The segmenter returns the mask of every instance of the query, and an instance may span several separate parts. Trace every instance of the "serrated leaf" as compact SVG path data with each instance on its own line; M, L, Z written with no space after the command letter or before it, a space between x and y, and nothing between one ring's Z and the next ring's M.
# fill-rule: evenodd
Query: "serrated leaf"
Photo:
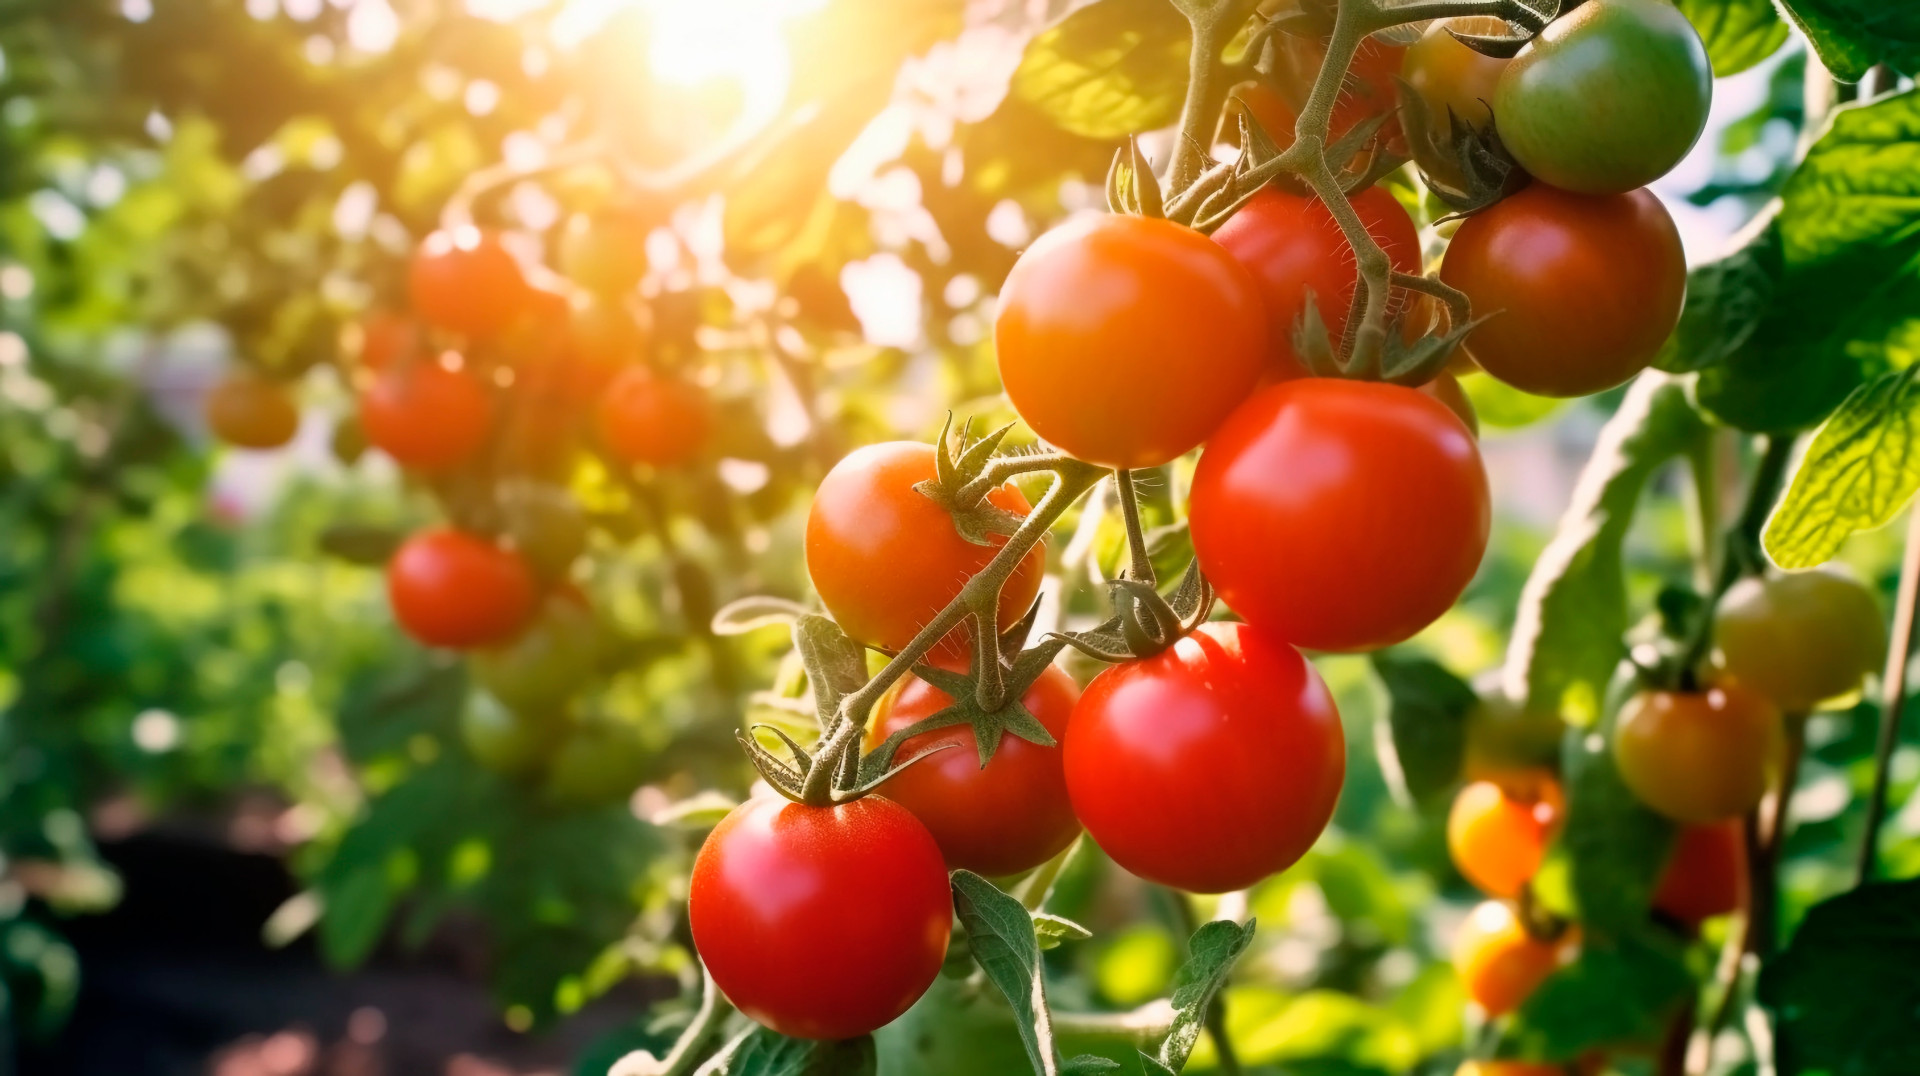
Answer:
M1172 1025L1154 1060L1171 1072L1179 1072L1184 1068L1204 1028L1207 1015L1217 993L1224 985L1233 966L1250 945L1255 934L1256 924L1252 919L1244 925L1225 920L1215 920L1201 926L1189 940L1189 958L1176 974L1172 999L1174 1014Z
M1576 961L1551 975L1519 1008L1507 1037L1511 1046L1522 1055L1568 1062L1597 1048L1633 1042L1659 1041L1671 1024L1673 1016L1694 990L1694 981L1682 957L1679 942L1650 935L1616 939L1586 938Z
M1066 918L1042 912L1034 912L1031 916L1036 937L1041 951L1054 949L1067 942L1086 940L1092 936L1092 932L1085 927Z
M1437 662L1424 658L1385 652L1374 654L1372 664L1389 696L1388 720L1381 728L1382 767L1410 800L1425 805L1439 800L1458 780L1465 752L1467 719L1478 700L1474 689Z
M1920 1037L1912 1033L1920 1006L1920 925L1920 879L1864 886L1816 905L1807 914L1788 948L1764 967L1758 985L1758 998L1774 1015L1777 1026L1776 1054L1781 1073L1828 1072L1840 1076L1920 1072Z
M1771 0L1677 0L1676 6L1690 19L1705 43L1715 76L1724 78L1748 70L1771 56L1785 44L1790 35L1790 28L1780 17Z
M989 980L1004 995L1014 1013L1016 1029L1039 1076L1053 1076L1060 1071L1045 997L1043 969L1034 921L1025 906L973 872L958 869L950 874L956 914L965 928L974 959Z
M717 611L711 620L711 630L715 635L730 636L744 634L763 627L796 622L799 618L808 614L806 607L786 599L768 596L751 596L730 602Z
M1807 37L1827 68L1843 81L1858 82L1876 63L1885 63L1906 74L1920 73L1920 6L1886 0L1779 0L1783 9Z
M1184 96L1191 28L1167 0L1100 0L1077 10L1038 35L1030 42L1012 79L1012 95L1038 109L1066 131L1091 139L1110 140L1167 126L1177 118Z
M868 673L864 649L847 636L836 623L825 617L809 614L796 619L793 626L794 644L801 656L823 725L836 714L843 698L866 684Z

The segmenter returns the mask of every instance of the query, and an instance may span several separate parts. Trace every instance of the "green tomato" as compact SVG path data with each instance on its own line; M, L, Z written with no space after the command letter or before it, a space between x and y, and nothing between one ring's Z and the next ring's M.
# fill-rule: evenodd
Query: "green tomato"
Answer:
M471 667L475 680L498 701L513 710L535 713L557 709L596 674L601 636L592 610L577 592L563 591L549 595L537 619L516 637L501 646L472 652Z
M1881 611L1875 596L1858 581L1835 570L1818 570L1763 579L1749 578L1735 585L1723 598L1716 615L1715 630L1722 667L1736 680L1770 698L1784 713L1810 713L1823 702L1857 692L1867 674L1879 667L1888 644Z
M1497 684L1485 684L1475 680L1482 697L1469 713L1466 728L1465 775L1468 780L1490 779L1519 770L1553 766L1557 759L1566 725L1557 713L1532 711L1506 696Z
M1551 24L1516 55L1498 80L1493 103L1496 126L1503 144L1529 173L1555 187L1584 194L1617 194L1636 189L1667 173L1689 152L1704 130L1713 91L1709 58L1698 33L1684 15L1663 0L1591 0Z
M507 516L507 529L515 547L541 577L548 580L564 578L585 548L587 537L587 524L578 503L568 491L555 486L529 481L515 481L503 485L497 494Z
M550 758L544 789L549 802L563 808L580 809L604 806L625 801L644 780L650 759L636 729L609 722L597 722L577 726L560 743Z
M564 717L556 714L525 715L510 709L485 693L473 693L461 718L461 735L467 750L481 766L504 777L521 778L537 773L546 763L564 728Z

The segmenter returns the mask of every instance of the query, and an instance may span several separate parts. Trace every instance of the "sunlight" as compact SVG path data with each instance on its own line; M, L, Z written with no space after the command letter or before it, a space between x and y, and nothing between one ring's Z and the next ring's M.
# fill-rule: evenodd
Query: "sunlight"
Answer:
M786 95L793 66L781 28L787 20L822 8L826 0L571 0L553 25L556 38L578 38L590 35L613 14L635 7L646 12L651 30L647 53L648 69L657 80L686 88L717 82L737 83L752 112L775 109Z

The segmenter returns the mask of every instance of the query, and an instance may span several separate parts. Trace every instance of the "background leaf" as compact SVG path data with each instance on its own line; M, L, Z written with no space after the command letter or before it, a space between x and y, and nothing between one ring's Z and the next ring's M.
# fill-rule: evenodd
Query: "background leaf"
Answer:
M1762 970L1758 996L1777 1021L1777 1055L1782 1073L1822 1071L1847 1076L1920 1071L1920 1036L1914 1035L1915 1015L1920 1009L1920 925L1920 880L1868 885L1824 902L1811 909L1789 947Z
M1251 944L1257 924L1251 919L1244 925L1225 920L1216 920L1200 926L1189 941L1189 958L1176 974L1172 1002L1175 1012L1173 1023L1155 1059L1168 1070L1176 1073L1182 1070L1198 1041L1214 997L1223 986L1235 963Z
M1100 0L1075 12L1035 37L1028 47L1012 80L1013 95L1038 109L1065 130L1087 138L1110 140L1167 126L1177 117L1184 92L1191 30L1184 18L1166 0Z
M1726 77L1749 69L1777 52L1790 36L1789 26L1780 18L1771 0L1678 0L1677 6L1694 23L1706 45L1716 77Z
M1465 750L1467 719L1478 699L1474 689L1437 662L1424 658L1384 652L1373 655L1373 666L1389 696L1387 734L1379 739L1386 773L1398 776L1402 790L1412 801L1424 805L1434 803L1458 781Z
M966 929L973 957L989 980L999 989L1015 1012L1015 1023L1036 1072L1048 1076L1059 1071L1044 990L1043 969L1033 920L1024 905L972 872L956 869L951 876L956 913Z
M1693 978L1681 957L1679 944L1665 939L1631 936L1618 940L1586 938L1576 961L1549 977L1518 1011L1508 1039L1515 1051L1525 1056L1569 1062L1596 1048L1614 1044L1657 1042L1665 1035L1675 1011L1693 991Z
M1833 558L1849 535L1885 525L1907 504L1920 484L1920 389L1914 375L1919 366L1886 374L1855 391L1815 435L1787 491L1764 531L1764 549L1779 566L1789 569L1811 568Z
M1884 62L1907 75L1920 71L1920 5L1882 0L1780 0L1784 10L1807 36L1824 64L1841 80L1856 82L1876 63Z

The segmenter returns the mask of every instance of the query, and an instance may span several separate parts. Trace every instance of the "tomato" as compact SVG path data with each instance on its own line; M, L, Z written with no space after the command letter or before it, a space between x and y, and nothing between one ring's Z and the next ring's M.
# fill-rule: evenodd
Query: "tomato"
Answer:
M596 299L571 307L569 315L567 336L570 347L570 358L587 370L605 371L607 381L624 368L638 360L645 345L645 335L631 311L606 300Z
M1493 897L1516 898L1537 873L1565 808L1560 785L1550 774L1534 771L1505 775L1498 781L1480 780L1465 786L1456 796L1449 815L1447 833L1449 850L1456 866L1469 881Z
M477 339L490 338L508 327L530 310L534 300L519 264L495 234L468 226L429 235L414 254L410 267L409 290L415 313L434 326Z
M808 573L826 609L851 637L869 646L898 651L958 595L968 580L985 568L1005 538L995 537L993 546L978 546L961 537L949 513L912 487L937 476L933 446L911 442L890 442L859 448L836 465L822 481L809 512L805 544ZM1046 559L1038 544L1021 562L1003 588L997 618L1002 629L1023 617L1038 593ZM1025 516L1032 506L1010 483L988 494L988 501L1002 509ZM966 654L973 626L966 621L942 640L941 651L950 655Z
M1585 396L1624 383L1648 366L1678 322L1686 287L1686 261L1678 231L1660 201L1645 189L1621 195L1583 196L1536 183L1463 222L1450 243L1441 268L1442 281L1468 294L1475 316L1495 315L1470 334L1465 343L1473 359L1490 375L1530 394L1557 397Z
M915 736L901 744L896 760L939 749L887 781L878 792L908 809L930 830L950 869L965 869L994 878L1035 868L1066 848L1081 831L1067 796L1060 746L1080 691L1072 678L1057 666L1049 666L1022 697L1022 703L1054 737L1056 746L1044 747L1009 733L1003 735L990 761L982 768L972 727L960 725ZM952 697L916 677L907 677L891 690L878 708L869 731L869 747L878 747L887 737L952 705ZM941 664L964 671L965 663L949 659Z
M498 644L511 638L535 615L540 597L533 572L520 556L482 537L448 528L419 531L400 546L387 566L388 595L396 618L407 633L429 647L468 648Z
M504 776L518 778L537 772L545 765L563 729L563 722L559 715L547 713L524 713L508 708L491 696L481 693L470 697L461 717L461 736L467 750L482 767Z
M1809 713L1824 701L1853 693L1884 658L1887 637L1875 595L1853 578L1832 569L1744 580L1728 591L1719 606L1714 627L1722 665L1733 678L1769 697L1785 713Z
M559 256L560 272L584 289L607 297L631 291L644 276L648 268L646 241L651 226L642 214L631 211L609 211L591 215L576 215L569 222L561 241Z
M946 953L952 909L948 878L937 843L908 810L884 798L871 796L833 807L810 807L764 796L737 807L710 834L698 853L691 876L688 908L695 948L721 990L741 1012L781 1034L804 1039L839 1040L865 1035L903 1014L935 979Z
M1660 878L1653 897L1653 907L1681 921L1696 924L1710 918L1730 914L1746 906L1748 893L1748 862L1743 826L1738 819L1712 824L1681 827L1674 850Z
M1551 765L1558 758L1566 725L1556 712L1539 710L1529 710L1496 687L1485 692L1469 713L1467 722L1464 771L1471 780L1487 779L1517 770Z
M436 363L418 363L380 372L359 394L359 414L366 440L403 466L424 471L444 470L467 461L485 445L493 422L493 403L488 388L466 369L453 370Z
M1000 377L1014 407L1035 433L1074 457L1118 469L1161 466L1200 444L1251 390L1266 362L1268 336L1259 288L1245 269L1219 243L1170 221L1125 215L1079 216L1041 236L1014 264L1000 296L995 332Z
M1680 822L1703 823L1739 817L1754 807L1765 793L1784 738L1780 712L1766 697L1731 679L1700 692L1646 691L1629 700L1618 716L1611 749L1621 777L1635 796L1652 809Z
M1453 963L1469 998L1493 1017L1515 1010L1560 966L1564 953L1576 942L1571 933L1553 942L1531 936L1509 906L1495 900L1477 905L1458 929L1453 948Z
M1326 828L1346 772L1344 736L1332 696L1308 660L1278 637L1246 623L1210 622L1156 656L1108 668L1093 680L1073 711L1065 740L1065 773L1072 806L1089 834L1116 863L1142 878L1194 892L1217 893L1244 888L1297 862Z
M1265 187L1214 232L1214 239L1251 272L1259 287L1269 321L1271 378L1305 377L1308 372L1292 341L1310 294L1336 348L1345 333L1352 300L1358 286L1353 249L1322 201ZM1384 248L1395 271L1418 274L1421 268L1421 245L1412 217L1391 193L1376 186L1353 194L1352 203L1371 236ZM1404 294L1395 293L1390 311L1405 304Z
M412 319L390 311L376 311L364 318L358 327L358 361L362 367L372 370L380 370L399 362L411 361L421 353L423 344L421 329Z
M252 449L268 449L280 447L291 441L298 429L301 414L284 384L247 371L236 371L215 385L205 400L205 415L211 432L221 440L238 447Z
M1479 433L1478 419L1471 402L1454 374L1444 371L1417 390L1439 401L1455 414L1473 435L1477 437Z
M600 439L610 454L623 462L667 466L683 464L697 456L711 438L714 421L712 406L705 389L683 379L660 375L645 367L635 365L617 376L602 395L597 414Z
M598 666L600 634L593 612L576 591L560 590L547 597L536 618L506 643L473 652L470 667L475 680L487 693L512 710L529 713L555 709L591 679Z
M1465 16L1435 21L1405 53L1401 75L1416 97L1409 107L1422 108L1430 134L1448 145L1454 118L1478 131L1485 131L1494 121L1492 104L1498 80L1510 61L1483 55L1462 43L1448 31L1484 35L1507 35L1505 21L1493 16ZM1454 161L1435 153L1434 147L1416 141L1410 146L1413 157L1424 171L1452 187L1461 188L1466 184Z
M586 809L626 802L646 777L650 756L636 729L606 720L574 727L558 744L548 762L545 790L548 801L563 808Z
M1704 131L1712 95L1712 72L1706 49L1687 16L1660 0L1592 0L1553 22L1514 57L1500 77L1492 102L1502 142L1526 171L1557 188L1591 194L1619 194L1638 188L1664 175L1684 158Z
M1490 521L1487 477L1473 436L1443 404L1415 390L1381 383L1311 378L1271 385L1248 400L1210 441L1194 475L1190 505L1190 530L1199 562L1223 601L1249 621L1299 647L1332 651L1367 651L1401 642L1420 631L1452 605L1474 575L1487 543Z
M1570 1070L1558 1065L1510 1060L1465 1061L1456 1071L1455 1076L1566 1076Z

